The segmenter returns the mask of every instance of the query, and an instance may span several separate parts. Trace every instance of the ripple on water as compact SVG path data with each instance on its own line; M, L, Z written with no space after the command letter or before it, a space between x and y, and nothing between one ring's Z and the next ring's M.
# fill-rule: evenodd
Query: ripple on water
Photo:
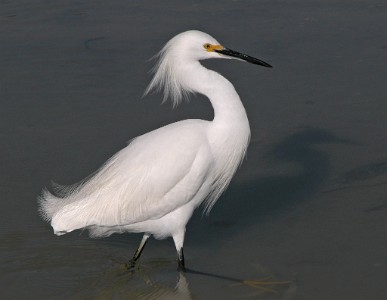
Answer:
M45 227L29 228L30 232L22 231L10 231L2 236L0 264L1 264L1 277L5 287L1 294L7 297L27 298L32 295L41 297L60 298L72 297L86 299L104 299L118 297L142 299L173 299L172 295L179 291L179 288L175 288L177 275L175 265L175 259L142 261L141 268L134 273L130 273L123 267L128 258L122 253L127 254L128 244L125 239L113 238L103 241L90 240L87 236L74 233L59 238L49 233ZM13 284L15 282L23 282L23 290ZM184 299L180 293L180 299Z

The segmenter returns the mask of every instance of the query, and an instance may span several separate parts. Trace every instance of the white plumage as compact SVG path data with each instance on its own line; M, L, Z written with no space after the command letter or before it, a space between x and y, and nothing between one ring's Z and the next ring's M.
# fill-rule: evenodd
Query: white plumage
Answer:
M197 31L187 31L176 36L168 42L159 55L159 62L155 69L155 75L146 91L161 90L164 94L164 100L170 98L174 105L178 105L182 98L191 92L200 93L208 97L214 109L214 119L210 121L193 119L177 122L160 128L133 139L129 145L116 154L98 171L88 179L77 185L70 187L55 186L56 196L45 190L39 200L41 214L46 220L51 222L55 234L60 235L85 227L93 237L106 236L116 232L144 232L144 245L150 234L161 239L172 235L179 254L179 261L183 266L182 250L186 225L196 207L204 202L204 208L208 213L221 194L226 188L244 156L249 142L250 130L245 110L232 84L219 74L203 67L198 60L210 58L229 58L233 57L269 67L266 63L223 47L213 38L207 34Z

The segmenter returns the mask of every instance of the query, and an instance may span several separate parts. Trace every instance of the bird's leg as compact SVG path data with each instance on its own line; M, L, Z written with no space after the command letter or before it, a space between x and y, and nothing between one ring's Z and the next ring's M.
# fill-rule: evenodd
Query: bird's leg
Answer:
M140 244L133 257L132 260L134 262L138 260L144 248L146 243L150 236L150 234L145 233L140 243Z
M177 252L178 267L178 271L185 271L185 264L184 259L183 248L185 232L185 228L183 228L183 229L177 232L172 236L174 241Z
M185 265L184 258L183 247L181 247L180 250L177 251L178 256L177 261L178 259L178 269L179 271L183 271L184 273L185 269Z
M134 268L136 262L139 258L144 248L146 243L150 236L150 234L145 233L143 236L143 237L138 248L135 253L133 257L129 262L127 265L128 269Z

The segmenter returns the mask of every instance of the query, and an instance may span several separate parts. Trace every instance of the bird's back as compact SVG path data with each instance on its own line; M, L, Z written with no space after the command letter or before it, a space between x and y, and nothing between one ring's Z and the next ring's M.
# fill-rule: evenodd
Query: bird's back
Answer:
M152 219L157 219L190 201L203 185L206 180L211 180L209 171L213 163L212 153L207 138L207 131L209 122L200 120L186 120L165 126L138 137L114 156L91 178L66 194L63 198L57 197L46 191L41 200L41 208L47 219L51 219L54 230L57 234L68 232L79 228L96 225L101 226L112 226L125 225Z

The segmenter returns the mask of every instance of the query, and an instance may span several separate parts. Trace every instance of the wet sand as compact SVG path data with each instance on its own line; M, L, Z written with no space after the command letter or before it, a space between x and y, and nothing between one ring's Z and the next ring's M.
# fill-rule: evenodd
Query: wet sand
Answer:
M232 1L221 3L214 1L181 2L101 1L68 1L64 4L47 1L3 1L0 5L0 138L0 192L2 206L0 220L0 266L1 294L3 299L161 299L233 299L240 297L251 299L384 299L387 292L387 216L387 188L386 29L387 5L382 1ZM161 94L140 98L151 77L149 72L153 64L149 59L175 34L190 29L197 29L207 32L229 47L263 59L275 67L270 70L235 61L205 61L205 65L223 74L234 84L244 103L251 123L252 139L247 158L230 187L215 206L209 217L202 218L199 210L188 225L185 247L186 264L192 271L183 276L176 273L175 252L172 240L150 241L145 250L138 270L133 275L123 270L122 265L133 254L141 235L115 235L106 239L92 240L79 231L60 237L54 236L51 229L38 215L36 199L42 188L53 180L62 184L72 184L89 175L133 137L174 121L189 118L212 119L212 109L204 97L196 96L173 111L169 104L160 105ZM256 287L241 284L241 280L263 279L266 283Z

